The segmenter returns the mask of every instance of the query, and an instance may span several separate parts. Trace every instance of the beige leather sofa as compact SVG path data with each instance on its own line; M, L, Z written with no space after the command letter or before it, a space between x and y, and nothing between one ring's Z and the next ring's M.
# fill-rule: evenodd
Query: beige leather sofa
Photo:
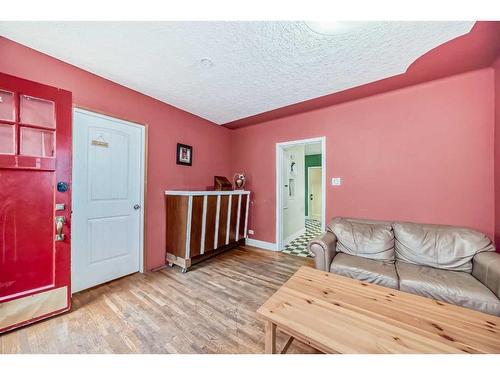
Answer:
M495 315L500 317L500 254L495 252L495 247L486 235L468 228L450 226L401 222L391 222L344 218L334 218L327 226L327 232L308 243L308 248L314 255L315 265L318 269L412 293Z

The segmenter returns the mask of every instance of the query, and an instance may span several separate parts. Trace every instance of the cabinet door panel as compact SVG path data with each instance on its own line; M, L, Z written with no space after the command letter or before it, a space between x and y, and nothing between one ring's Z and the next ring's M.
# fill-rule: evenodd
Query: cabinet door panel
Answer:
M188 200L188 196L167 196L166 201L166 214L167 218L166 223L166 251L172 254L183 258L185 257L186 239L187 216Z
M230 196L221 196L220 206L219 221L219 229L217 247L225 246L226 242L227 224L228 212L229 200Z
M230 229L229 242L230 243L234 242L236 239L236 230L238 211L238 204L239 196L237 195L232 195L231 197L232 201L231 208Z
M206 227L205 232L205 253L214 249L215 227L216 222L217 200L217 196L208 196L207 199Z
M246 213L248 194L243 194L245 195L242 195L240 211L240 216L239 233L239 237L240 239L245 237L245 227Z
M192 215L191 224L190 247L190 257L194 257L200 255L201 239L202 232L203 212L203 206L204 196L193 196L192 201Z

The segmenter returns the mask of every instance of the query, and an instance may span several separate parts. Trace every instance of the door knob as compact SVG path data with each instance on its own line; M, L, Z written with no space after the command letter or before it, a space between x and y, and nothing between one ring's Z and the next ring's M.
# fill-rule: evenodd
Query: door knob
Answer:
M142 207L138 204L136 204L133 206L134 210L138 210Z
M63 230L63 225L65 222L65 218L62 216L56 216L55 218L56 228L56 232L55 241L64 241L65 236L64 235L62 232Z

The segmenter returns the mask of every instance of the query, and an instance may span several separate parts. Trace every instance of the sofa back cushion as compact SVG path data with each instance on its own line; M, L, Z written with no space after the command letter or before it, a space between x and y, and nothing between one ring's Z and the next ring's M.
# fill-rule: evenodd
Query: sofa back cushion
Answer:
M399 222L393 223L395 239L396 259L413 264L428 266L441 269L457 271L464 271L470 273L472 270L472 259L475 254L485 251L494 251L495 249L490 239L485 235L472 229L452 226Z
M341 252L347 254L376 260L395 261L394 236L390 223L373 221L339 218L334 218L328 226L328 229L336 235L337 239L337 252Z

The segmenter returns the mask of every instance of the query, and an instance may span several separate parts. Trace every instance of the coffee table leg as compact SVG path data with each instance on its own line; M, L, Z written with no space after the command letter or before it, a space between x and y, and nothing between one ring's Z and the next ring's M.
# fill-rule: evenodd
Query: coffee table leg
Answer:
M276 325L270 321L266 321L265 326L265 353L268 354L276 354Z

